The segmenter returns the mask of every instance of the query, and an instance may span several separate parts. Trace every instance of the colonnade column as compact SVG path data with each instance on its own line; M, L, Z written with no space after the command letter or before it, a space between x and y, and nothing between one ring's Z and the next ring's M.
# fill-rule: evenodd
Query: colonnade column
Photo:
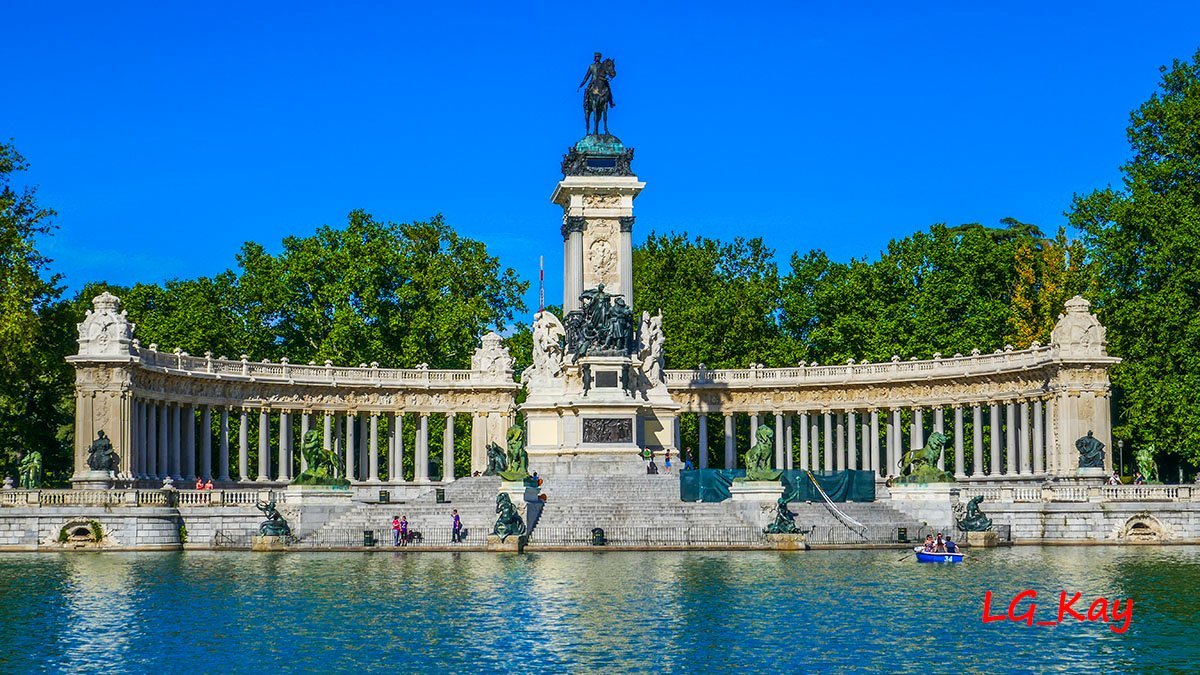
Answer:
M974 404L972 408L973 440L973 463L971 475L973 477L984 475L982 432L983 427L982 410L980 404Z
M725 457L724 456L725 469L732 469L736 468L734 425L734 421L733 414L728 412L724 414L724 439L725 445L724 449Z
M270 461L269 432L269 415L267 409L260 409L259 415L258 452L258 471L256 479L259 481L270 481L269 466Z
M847 469L852 470L856 470L860 465L858 461L858 446L857 437L858 433L857 424L857 415L855 411L850 411L846 413L847 417L846 427L848 432Z
M279 423L277 481L282 482L290 481L291 455L290 449L291 441L291 417L289 412L285 411L281 411L279 415Z
M895 422L896 410L889 411L886 432L886 458L883 469L880 474L886 477L890 476L891 467L896 463L894 458L897 426Z
M443 435L443 455L442 478L443 482L450 482L455 479L454 464L454 423L456 414L452 412L445 414L445 427Z
M345 425L345 445L344 449L345 455L346 479L353 481L357 481L356 464L356 456L357 449L355 440L356 436L355 424L357 416L356 412L350 412L344 415Z
M774 468L779 469L784 469L784 423L782 413L777 412L774 416L775 442L775 461Z
M1002 466L1000 448L1000 436L1001 432L1000 423L1000 404L994 402L989 405L990 411L990 457L991 463L988 475L993 476L1001 475L1001 470Z
M708 440L707 415L705 412L701 412L698 417L698 431L697 466L701 469L707 468L708 464Z
M419 416L416 444L416 451L415 466L416 474L413 478L418 482L429 482L429 457L428 434L428 413L422 412Z
M370 415L369 430L369 452L368 475L367 480L371 482L380 482L379 475L378 450L378 413L373 411Z
M249 480L248 422L248 413L246 409L240 410L239 425L239 480L244 482Z
M810 465L811 470L816 471L820 471L820 430L819 432L820 418L819 413L814 412L810 417L810 448L811 452Z
M212 455L211 405L202 406L200 427L201 431L200 456L200 476L207 480L212 480L212 469L211 465Z
M933 431L940 434L944 434L944 409L939 406L934 409ZM939 470L945 470L945 463L946 451L944 446L938 455L937 465ZM956 439L959 437L956 434Z
M389 425L389 470L388 474L390 482L398 482L403 480L404 463L403 458L403 413L392 413ZM477 424L480 428L480 435L486 439L486 425L484 417L476 416Z
M870 411L870 430L869 434L870 440L870 464L869 468L874 471L879 476L880 450L879 417L877 408Z
M758 426L759 426L759 415L757 412L750 415L750 445L753 446L756 442Z
M158 409L158 404L150 401L147 405L148 420L147 435L147 463L148 473L147 478L152 479L159 479L158 448L158 438L159 434L158 429L159 424Z
M965 456L963 436L964 429L963 414L963 408L960 404L953 407L954 413L955 475L956 479L964 479L968 476L965 471Z
M308 471L307 459L304 454L303 450L305 441L308 434L311 429L311 415L310 411L306 410L301 413L300 446L300 456L299 460L300 464L299 468L301 473Z
M910 424L910 450L914 451L924 447L923 411L922 408L917 407L912 410L912 418ZM898 453L900 457L903 457L903 453Z
M784 425L785 432L784 451L785 465L787 470L792 470L794 467L794 425L795 419L793 415L789 414L785 416Z
M1057 455L1055 428L1054 422L1056 413L1056 404L1054 398L1047 398L1045 405L1045 445L1044 450L1046 454L1046 469L1048 473L1056 473L1058 469L1059 459Z
M219 472L218 481L223 482L230 482L230 477L229 470L230 466L229 447L229 408L226 406L222 406L220 420L219 455Z
M182 408L177 404L171 406L170 427L170 458L171 476L173 480L178 481L183 480L181 460L181 446L182 434L181 430L182 422Z
M808 454L809 440L809 414L805 411L799 412L800 437L798 454L800 461L800 470L808 470L810 466Z
M1017 473L1016 432L1016 405L1011 401L1005 403L1006 420L1005 439L1005 453L1006 465L1004 469L1003 475L1012 475Z
M1041 475L1045 472L1044 459L1044 430L1043 405L1041 399L1035 399L1033 407L1033 470L1034 474Z
M846 441L845 437L846 433L845 418L843 412L840 411L835 414L835 427L836 465L836 469L840 471L845 470L846 464Z
M1030 452L1029 411L1028 401L1022 399L1019 404L1019 411L1018 409L1019 421L1017 427L1019 431L1020 475L1028 475L1032 473Z
M181 474L183 479L192 483L196 479L195 470L196 461L195 444L195 406L189 403L181 412L181 418L180 432L182 440L182 459Z
M824 429L824 454L823 463L825 471L833 471L833 446L832 413L828 411L823 411Z
M364 481L368 479L369 469L369 454L368 447L369 441L368 420L368 416L367 412L363 411L356 416L357 420L357 449L359 458L357 465L359 473L359 479Z

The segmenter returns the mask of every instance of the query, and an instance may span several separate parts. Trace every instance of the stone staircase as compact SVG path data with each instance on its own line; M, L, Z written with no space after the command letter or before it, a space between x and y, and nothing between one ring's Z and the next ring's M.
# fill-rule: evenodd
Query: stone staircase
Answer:
M679 475L559 476L545 479L540 491L548 496L545 508L530 541L532 545L586 545L592 528L603 528L609 536L650 544L658 542L694 545L708 541L715 543L751 543L761 540L761 529L774 519L774 505L740 502L701 503L680 501ZM451 511L456 508L468 533L467 545L482 545L495 520L495 499L501 485L496 477L462 478L444 487L445 503L436 503L434 488L412 500L387 504L360 503L302 539L315 546L360 546L364 530L374 530L381 541L391 544L390 522L394 515L406 515L410 529L422 532L425 544L450 544ZM843 513L868 527L865 538L844 525L821 503L791 503L797 527L812 531L812 539L819 543L855 543L892 538L896 527L906 527L912 537L921 532L921 525L884 502L836 504Z

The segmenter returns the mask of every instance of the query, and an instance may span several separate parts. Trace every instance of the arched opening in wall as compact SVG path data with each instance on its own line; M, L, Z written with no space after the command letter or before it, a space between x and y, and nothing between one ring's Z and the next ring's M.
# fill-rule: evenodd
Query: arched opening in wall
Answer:
M1147 513L1142 513L1129 518L1119 532L1118 537L1128 543L1141 544L1152 544L1164 542L1168 539L1167 530L1158 519Z

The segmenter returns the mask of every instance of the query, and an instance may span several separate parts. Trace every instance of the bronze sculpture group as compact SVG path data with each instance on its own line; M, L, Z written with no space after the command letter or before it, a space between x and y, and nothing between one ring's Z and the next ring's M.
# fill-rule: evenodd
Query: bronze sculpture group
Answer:
M634 352L633 312L622 297L607 293L602 282L595 288L584 291L580 296L580 309L569 312L565 320L566 351L578 357L595 356L627 356Z
M525 523L517 511L516 507L507 493L501 493L497 495L496 508L497 518L492 530L492 534L499 537L503 542L509 536L523 536L526 532Z
M979 504L983 501L984 497L980 495L969 500L965 505L960 502L955 504L953 509L958 529L967 532L981 532L990 530L992 526L992 519L988 518L979 508Z
M264 513L266 519L260 524L259 531L260 536L276 536L283 537L291 535L290 527L288 523L279 512L276 507L276 501L273 496L269 502L256 501L256 508Z
M18 469L21 488L29 490L39 489L41 485L42 471L42 458L41 453L36 450L31 450L25 454L20 463Z
M488 466L483 475L498 476L506 481L513 482L524 481L530 477L528 469L528 455L525 449L525 435L522 427L515 425L508 429L506 437L506 448L502 449L494 443L489 443L487 447Z
M937 463L941 456L949 439L944 433L935 431L930 436L924 447L908 451L904 453L899 463L899 483L923 483L954 482L953 475L937 467Z
M106 436L104 431L100 430L97 434L97 439L89 446L87 464L91 470L108 472L115 471L118 465L118 458L110 441Z
M348 486L349 482L346 478L338 476L340 465L338 454L324 447L322 434L316 430L310 430L303 436L301 444L301 453L307 468L294 479L293 483L301 485L342 486Z
M776 503L776 515L773 522L763 529L764 534L799 534L800 530L796 526L794 520L796 514L790 511L787 505L787 501L785 497L780 497Z
M1093 433L1090 429L1085 436L1076 440L1075 446L1080 454L1079 461L1079 468L1104 468L1104 443L1093 437Z
M772 428L766 425L761 425L757 428L755 444L748 449L745 456L746 472L744 479L734 479L740 481L774 481L779 480L783 471L771 468L774 451L774 432Z

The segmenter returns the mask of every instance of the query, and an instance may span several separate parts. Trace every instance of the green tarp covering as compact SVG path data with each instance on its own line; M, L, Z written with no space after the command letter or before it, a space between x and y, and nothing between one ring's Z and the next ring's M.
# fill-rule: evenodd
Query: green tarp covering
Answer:
M680 472L680 492L682 501L718 502L730 498L730 486L735 478L745 477L745 470L700 469ZM833 471L829 472L812 472L818 483L832 501L839 502L850 501L867 502L875 500L875 476L873 471ZM782 479L784 495L789 502L804 501L820 502L822 498L805 471L789 470L783 472Z

